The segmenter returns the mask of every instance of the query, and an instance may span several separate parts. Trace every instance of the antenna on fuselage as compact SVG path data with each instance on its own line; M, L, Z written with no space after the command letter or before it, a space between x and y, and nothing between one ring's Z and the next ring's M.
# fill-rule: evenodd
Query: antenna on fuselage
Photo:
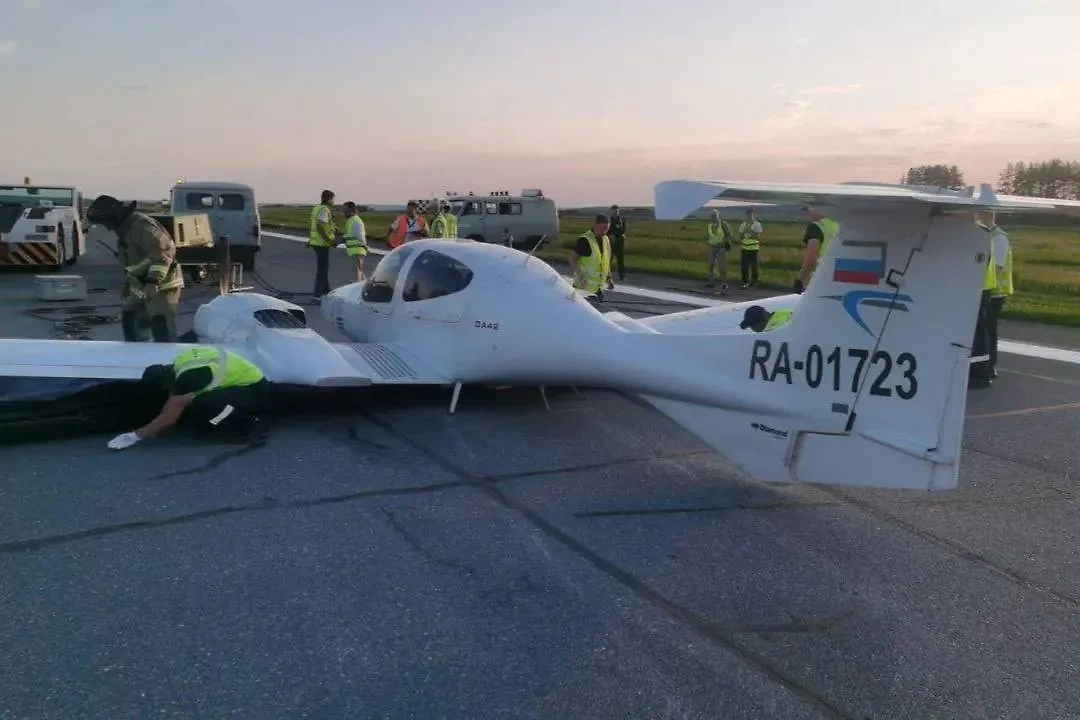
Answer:
M533 257L536 252L543 246L547 239L547 235L545 234L540 236L540 237L533 247L527 254L523 265L527 265L529 259Z

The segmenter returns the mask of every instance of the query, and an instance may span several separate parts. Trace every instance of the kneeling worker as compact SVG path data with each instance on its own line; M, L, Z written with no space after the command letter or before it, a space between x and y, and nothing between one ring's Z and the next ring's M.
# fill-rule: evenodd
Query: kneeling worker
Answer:
M229 440L250 440L261 423L262 415L269 411L270 403L269 384L257 366L238 354L213 347L199 346L181 352L170 365L152 365L143 372L143 381L169 391L169 396L157 417L139 429L121 434L107 444L110 449L118 450L127 448L146 438L157 436L178 423L196 430L217 433Z
M785 324L792 318L793 310L779 310L772 312L767 311L764 307L757 305L748 307L739 326L741 330L749 328L756 332L768 331L773 330Z

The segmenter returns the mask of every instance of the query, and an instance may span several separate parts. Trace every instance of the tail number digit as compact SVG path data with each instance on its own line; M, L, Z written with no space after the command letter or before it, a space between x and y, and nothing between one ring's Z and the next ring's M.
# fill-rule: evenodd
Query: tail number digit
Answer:
M824 387L835 392L858 392L864 381L869 381L869 395L881 397L898 397L906 401L914 398L918 391L916 356L909 352L902 352L895 356L884 350L871 351L867 349L834 347L827 351L818 345L811 345L802 360L791 361L791 353L786 342L779 343L774 356L772 341L758 340L754 343L748 377L774 383L781 376L789 385L799 381L812 388Z

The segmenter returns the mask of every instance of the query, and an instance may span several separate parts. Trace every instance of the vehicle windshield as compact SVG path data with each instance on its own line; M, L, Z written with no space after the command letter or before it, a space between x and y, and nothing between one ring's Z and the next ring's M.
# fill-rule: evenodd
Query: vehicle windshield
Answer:
M71 188L61 188L38 186L0 186L0 204L9 205L17 204L26 207L39 206L43 200L50 201L53 206L62 207L75 207L75 191Z

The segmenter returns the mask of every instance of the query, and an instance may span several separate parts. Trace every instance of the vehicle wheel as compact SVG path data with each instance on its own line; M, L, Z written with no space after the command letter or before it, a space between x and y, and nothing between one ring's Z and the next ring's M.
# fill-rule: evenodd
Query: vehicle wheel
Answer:
M256 253L252 250L246 250L240 258L242 269L246 272L255 270L255 261Z
M467 236L467 239L472 240L478 242L486 242L484 237L481 235L474 234Z
M67 265L72 266L77 263L81 252L81 246L80 248L81 238L77 229L73 225L72 234L72 254L70 258L65 261Z
M57 264L50 269L58 271L68 263L67 258L65 235L64 230L62 225L58 225L57 232Z

